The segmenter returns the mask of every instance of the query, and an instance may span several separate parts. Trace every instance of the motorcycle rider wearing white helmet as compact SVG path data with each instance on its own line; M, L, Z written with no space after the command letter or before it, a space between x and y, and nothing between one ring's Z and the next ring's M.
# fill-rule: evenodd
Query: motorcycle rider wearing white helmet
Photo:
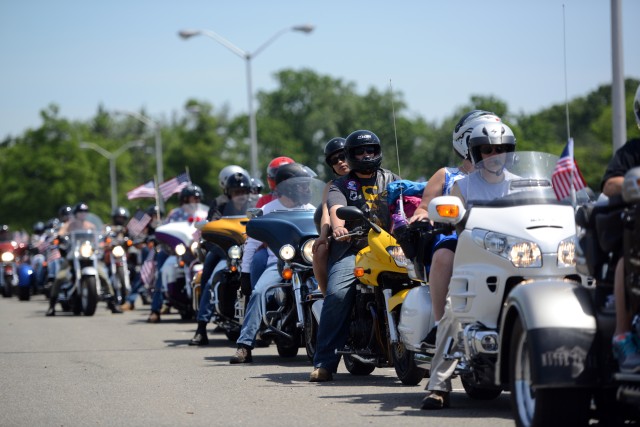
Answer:
M468 141L469 156L474 168L479 170L456 181L451 190L451 195L459 197L466 203L469 194L473 194L473 200L489 200L501 197L508 194L509 180L517 177L505 169L508 164L508 153L515 151L516 140L510 128L502 122L479 122L471 131ZM457 365L457 360L444 359L448 337L456 337L459 325L453 321L450 309L450 302L447 297L444 313L439 323L436 336L435 353L431 363L430 377L427 387L428 393L423 399L421 408L427 410L440 409L450 407L451 377Z
M616 312L616 324L614 334L612 338L612 349L619 366L620 371L624 373L635 373L640 372L640 337L632 333L632 321L634 313L626 302L626 293L624 281L624 259L621 255L616 267L614 278L614 297ZM626 172L635 167L640 166L640 138L632 138L616 151L607 168L603 177L601 185L602 193L609 197L619 195L622 190L622 186ZM636 124L640 129L640 85L636 91L633 108Z
M452 143L454 151L460 159L460 164L456 167L444 167L435 172L427 182L420 204L408 222L412 223L419 221L428 221L427 207L433 198L443 195L449 195L454 183L465 176L473 170L473 165L469 157L468 141L475 126L484 123L498 123L502 120L494 113L483 110L472 110L461 117L455 126L452 136ZM437 328L444 311L449 282L452 274L453 262L457 241L457 234L454 232L447 235L441 234L436 237L432 245L430 260L424 260L425 265L429 265L429 285L432 301L435 325L423 340L423 345L427 347L435 347Z

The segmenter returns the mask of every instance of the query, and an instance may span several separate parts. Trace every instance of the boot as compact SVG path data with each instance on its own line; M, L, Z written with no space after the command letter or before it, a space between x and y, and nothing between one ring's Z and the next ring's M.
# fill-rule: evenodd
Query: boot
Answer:
M46 313L46 317L55 316L55 306L53 305L51 305L48 309Z
M196 332L194 336L188 344L194 346L199 346L208 345L209 341L207 336L206 327L208 322L202 321L198 321L198 326Z
M119 314L123 313L122 309L115 303L114 299L112 299L108 301L107 305L110 310L111 310L112 314Z

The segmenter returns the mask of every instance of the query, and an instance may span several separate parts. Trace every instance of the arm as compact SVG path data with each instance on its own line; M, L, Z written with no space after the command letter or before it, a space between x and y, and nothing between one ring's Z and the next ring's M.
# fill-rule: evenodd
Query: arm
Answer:
M622 193L622 188L624 177L622 176L611 177L611 178L607 179L603 185L602 191L606 196L610 197L614 195Z
M323 192L322 205L322 214L320 222L320 232L319 236L315 241L312 249L314 253L320 245L326 245L329 232L331 228L330 216L327 204L327 199L328 193L331 183L327 183L325 187Z
M442 195L443 188L445 180L445 168L441 168L429 179L423 193L421 201L413 216L409 219L409 223L412 223L416 221L424 221L428 219L428 211L427 213L428 205L432 199L438 196Z
M461 192L457 182L452 187L450 195L460 198L464 205L466 205L466 202Z

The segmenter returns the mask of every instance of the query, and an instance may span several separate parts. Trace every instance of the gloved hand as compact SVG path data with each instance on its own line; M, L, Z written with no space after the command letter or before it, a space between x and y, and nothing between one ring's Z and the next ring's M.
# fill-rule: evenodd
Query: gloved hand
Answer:
M244 271L241 275L240 279L241 289L242 293L247 297L251 296L252 290L251 281L249 273L244 273Z

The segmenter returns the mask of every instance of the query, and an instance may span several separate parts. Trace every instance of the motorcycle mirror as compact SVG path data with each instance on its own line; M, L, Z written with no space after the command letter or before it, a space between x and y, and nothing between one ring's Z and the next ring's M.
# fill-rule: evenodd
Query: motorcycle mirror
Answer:
M250 219L261 217L263 214L263 210L260 208L252 208L247 210L247 217Z
M364 214L361 210L356 207L352 206L348 206L346 207L342 207L337 209L336 214L340 219L345 220L353 221L358 220L366 220Z

